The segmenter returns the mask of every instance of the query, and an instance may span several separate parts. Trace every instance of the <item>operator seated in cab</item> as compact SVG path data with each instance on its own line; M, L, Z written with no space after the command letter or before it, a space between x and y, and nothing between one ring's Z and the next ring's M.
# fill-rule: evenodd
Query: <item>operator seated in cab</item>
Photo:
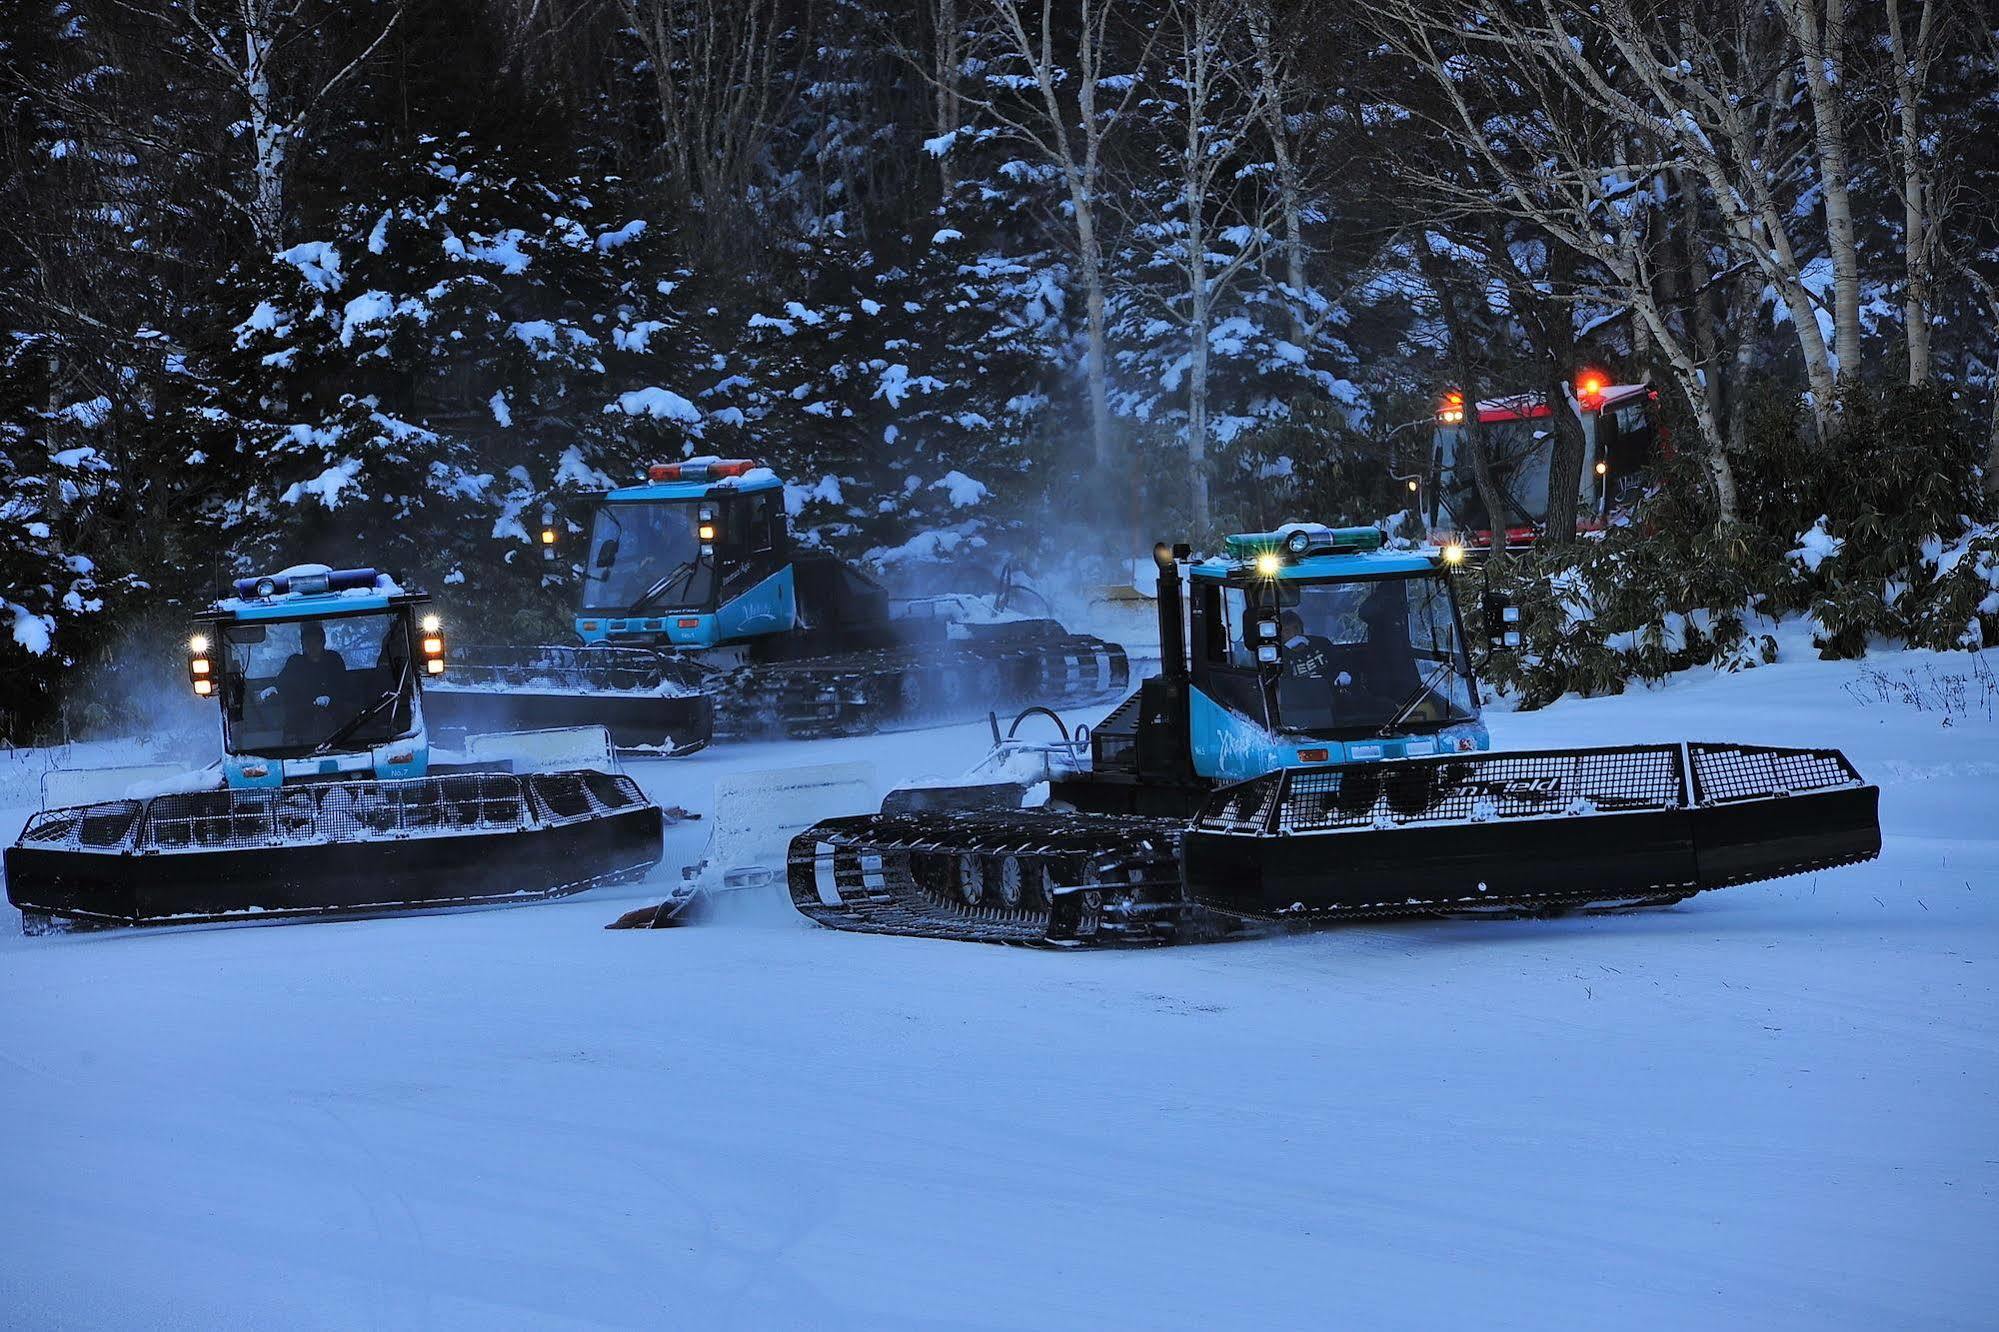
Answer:
M345 688L347 667L340 654L326 647L324 626L314 620L299 624L300 651L289 656L272 686L265 688L258 696L260 702L269 702L275 695L284 710L286 730L298 733L311 729L314 717L329 715Z
M1427 579L1386 578L1376 580L1304 585L1286 596L1296 599L1279 614L1281 657L1275 683L1278 712L1287 728L1321 734L1340 734L1417 721L1465 720L1476 715L1454 623L1442 586Z

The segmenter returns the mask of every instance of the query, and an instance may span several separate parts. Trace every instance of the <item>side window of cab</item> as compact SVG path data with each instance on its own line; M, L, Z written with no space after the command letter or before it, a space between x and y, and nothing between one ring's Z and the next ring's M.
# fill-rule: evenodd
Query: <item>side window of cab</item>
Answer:
M747 501L745 531L747 549L753 554L768 553L775 546L775 496L768 491L750 496Z

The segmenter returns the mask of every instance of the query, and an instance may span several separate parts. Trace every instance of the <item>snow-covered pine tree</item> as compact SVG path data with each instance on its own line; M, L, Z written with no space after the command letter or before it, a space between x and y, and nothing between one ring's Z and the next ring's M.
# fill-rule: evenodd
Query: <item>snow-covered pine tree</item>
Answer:
M344 204L311 235L235 276L239 321L207 372L215 387L200 453L249 482L241 496L222 500L216 521L243 559L308 558L378 564L448 587L473 605L529 603L545 572L533 546L543 507L565 490L629 480L645 458L676 455L700 433L698 414L671 388L700 358L685 338L673 296L683 278L650 222L617 199L617 182L560 177L465 137L426 141L383 171L378 187Z

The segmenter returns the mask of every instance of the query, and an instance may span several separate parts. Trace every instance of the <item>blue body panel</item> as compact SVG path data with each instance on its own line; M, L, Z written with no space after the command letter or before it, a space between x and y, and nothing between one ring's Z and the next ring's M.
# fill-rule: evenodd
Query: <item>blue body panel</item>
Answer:
M577 616L574 621L575 632L584 643L594 643L654 634L675 648L702 649L770 634L790 632L797 623L795 575L789 564L737 596L723 602L715 612L677 612L665 615L607 618L601 615Z
M1193 763L1197 774L1224 782L1247 780L1284 767L1316 766L1486 750L1491 743L1483 721L1460 722L1431 733L1348 740L1324 739L1297 733L1278 733L1214 700L1197 688L1190 688L1189 723ZM1305 760L1301 750L1325 750L1324 760Z
M387 610L390 603L389 595L380 593L357 596L350 594L331 593L300 596L282 596L250 604L241 604L226 608L235 620L242 621L282 620L319 618L340 614Z

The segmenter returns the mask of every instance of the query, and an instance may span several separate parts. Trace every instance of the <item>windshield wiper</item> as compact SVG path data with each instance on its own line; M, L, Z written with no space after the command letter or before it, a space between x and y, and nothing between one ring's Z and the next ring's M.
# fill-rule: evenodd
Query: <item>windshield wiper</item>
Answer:
M384 692L376 701L365 708L310 750L310 754L321 754L346 740L381 712L383 708L397 699L400 693L399 689Z
M1375 731L1375 736L1385 738L1395 728L1427 697L1433 692L1434 685L1447 673L1456 673L1455 663L1447 657L1421 681L1416 688Z
M693 572L695 561L684 561L667 574L652 584L647 590L631 603L627 613L635 614L648 608L679 580L685 575Z
M309 754L320 754L345 741L401 697L409 678L410 662L405 659L395 687L387 691L314 747Z

